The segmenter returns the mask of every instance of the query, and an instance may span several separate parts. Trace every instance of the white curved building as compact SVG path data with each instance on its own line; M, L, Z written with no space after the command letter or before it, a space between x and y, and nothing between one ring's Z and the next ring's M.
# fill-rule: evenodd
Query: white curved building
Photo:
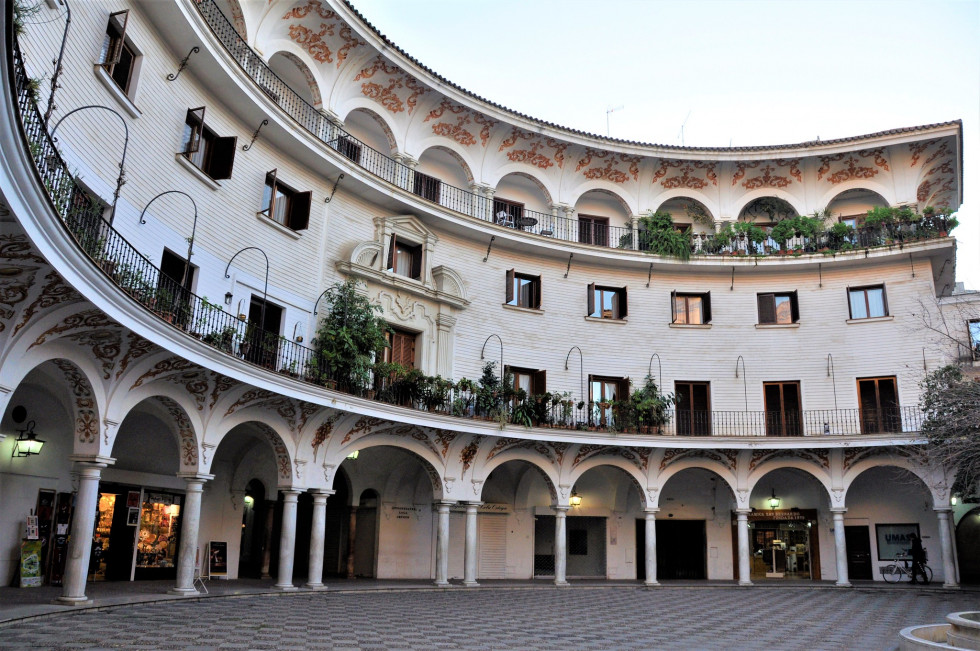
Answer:
M683 148L613 140L543 122L474 96L420 64L381 35L349 4L339 1L129 0L73 3L57 91L50 103L51 60L61 51L66 5L48 0L16 39L4 29L0 270L0 579L8 582L20 563L22 524L33 508L41 515L44 579L64 583L64 601L84 601L86 581L174 578L178 592L193 593L194 566L226 548L226 576L274 576L278 587L320 586L324 576L457 580L602 577L637 580L790 578L837 581L872 579L915 530L922 534L937 580L979 579L976 541L958 550L950 500L952 475L921 457L919 382L927 371L971 357L969 294L954 293L955 242L944 219L962 204L962 130L959 120L836 140L763 147ZM442 391L432 405L386 391L383 373L361 388L323 381L312 344L328 286L354 277L394 331L388 359L446 379L478 378L488 360L509 368L516 387L555 398L526 422L507 402L487 421L467 384ZM648 375L677 400L661 428L641 432L619 402ZM660 210L690 232L690 259L659 255L645 215ZM816 212L827 227L842 221L861 228L842 235L775 231L753 241L749 223L768 230L783 219ZM905 220L886 227L863 224L875 207L906 207ZM38 455L19 456L31 434L46 442Z

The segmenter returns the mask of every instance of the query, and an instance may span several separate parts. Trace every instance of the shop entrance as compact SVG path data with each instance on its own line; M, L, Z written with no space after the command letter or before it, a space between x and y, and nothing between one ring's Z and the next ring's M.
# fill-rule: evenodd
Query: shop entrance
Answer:
M704 520L657 520L656 525L657 561L657 580L679 579L698 580L706 579L706 528ZM636 528L637 580L646 580L645 537L645 519L637 519Z
M265 487L259 479L252 479L247 485L244 500L238 577L260 578L267 535L266 527L269 507L265 499Z
M845 526L845 537L847 552L848 575L850 579L859 580L873 580L869 526L865 525L857 525L855 526Z
M749 513L751 560L751 579L816 579L820 578L817 526L817 513L815 509L790 509L786 510L756 510ZM737 527L733 527L733 549L735 572L737 576Z
M606 576L606 519L601 517L581 517L566 517L566 577L571 578L593 578ZM555 573L554 557L555 527L555 516L539 515L535 519L534 560L534 578L554 577Z
M980 506L961 517L955 531L961 583L966 584L980 584Z

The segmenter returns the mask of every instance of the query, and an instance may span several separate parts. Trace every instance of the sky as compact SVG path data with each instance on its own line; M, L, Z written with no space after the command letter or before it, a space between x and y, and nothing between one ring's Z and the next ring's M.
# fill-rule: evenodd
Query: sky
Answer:
M980 61L980 0L829 0L717 1L602 0L350 0L365 18L397 45L437 73L476 94L532 117L597 134L607 134L617 138L660 144L699 146L741 146L783 144L867 134L889 129L962 119L964 138L964 200L959 212L957 279L980 291Z

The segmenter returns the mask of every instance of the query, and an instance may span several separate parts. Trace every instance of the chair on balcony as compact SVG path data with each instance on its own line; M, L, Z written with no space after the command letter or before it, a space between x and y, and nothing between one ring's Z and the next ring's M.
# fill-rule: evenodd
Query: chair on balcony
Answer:
M495 223L506 227L515 228L515 223L513 217L507 210L502 210L495 214Z

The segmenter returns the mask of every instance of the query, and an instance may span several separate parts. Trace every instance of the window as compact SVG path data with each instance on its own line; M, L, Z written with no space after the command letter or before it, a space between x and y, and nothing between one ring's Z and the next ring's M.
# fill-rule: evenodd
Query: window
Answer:
M605 217L592 216L588 215L579 215L578 219L579 231L579 242L584 243L602 246L608 246L608 235L609 219Z
M598 318L619 320L627 317L627 291L625 287L620 288L600 287L593 283L588 285L588 316Z
M361 153L362 149L361 145L349 137L341 135L337 140L337 149L339 153L356 163L360 162Z
M391 327L390 332L386 336L390 346L384 349L383 358L385 362L394 363L398 364L407 368L415 368L415 352L417 333Z
M396 234L392 234L390 238L387 261L387 270L397 274L417 280L421 280L422 258L422 245L398 239Z
M758 311L758 324L790 324L799 322L799 313L797 291L786 293L770 293L757 295Z
M164 248L161 260L160 268L161 272L158 279L155 309L165 316L172 315L173 322L183 327L187 327L191 318L190 309L191 289L197 268L191 264L189 268L184 258Z
M629 380L625 378L603 377L589 375L589 398L591 405L591 423L603 427L612 427L615 423L615 410L612 404L618 400L624 400L629 394Z
M861 434L873 434L902 431L901 416L897 393L896 377L878 377L876 378L859 378L857 382L859 398L861 425Z
M707 324L711 322L710 293L697 294L679 293L674 290L671 294L672 316L672 324Z
M529 396L543 395L546 391L546 371L515 367L505 366L505 374L510 373L513 377L513 386L515 391L523 389Z
M763 386L764 390L766 431L766 436L802 436L802 418L799 382L765 382Z
M694 436L711 436L710 385L706 382L691 382L677 381L675 385L677 435Z
M980 360L980 319L973 319L968 321L967 326L968 324L969 341L973 359L976 360Z
M311 198L311 192L297 192L279 180L277 174L277 168L267 173L262 202L263 208L261 212L274 221L295 231L304 230L308 227Z
M540 277L517 273L512 269L506 272L506 304L521 307L536 309L540 309L541 291L541 282Z
M282 321L283 308L252 294L249 307L248 322L244 339L240 346L241 353L245 360L275 370L279 354L280 333Z
M850 319L861 319L888 316L888 311L884 285L855 288L848 288Z
M189 161L212 179L218 180L231 178L237 141L237 137L219 137L204 124L205 106L188 110L185 123L182 145L182 153Z
M438 179L420 172L414 172L413 193L425 199L438 203L440 195L441 181Z
M494 223L511 227L516 227L522 220L524 213L524 205L519 203L503 199L494 198L493 203L493 207Z
M99 62L109 76L127 96L131 96L133 83L138 55L126 37L126 28L128 21L129 10L124 10L110 15L102 45Z

